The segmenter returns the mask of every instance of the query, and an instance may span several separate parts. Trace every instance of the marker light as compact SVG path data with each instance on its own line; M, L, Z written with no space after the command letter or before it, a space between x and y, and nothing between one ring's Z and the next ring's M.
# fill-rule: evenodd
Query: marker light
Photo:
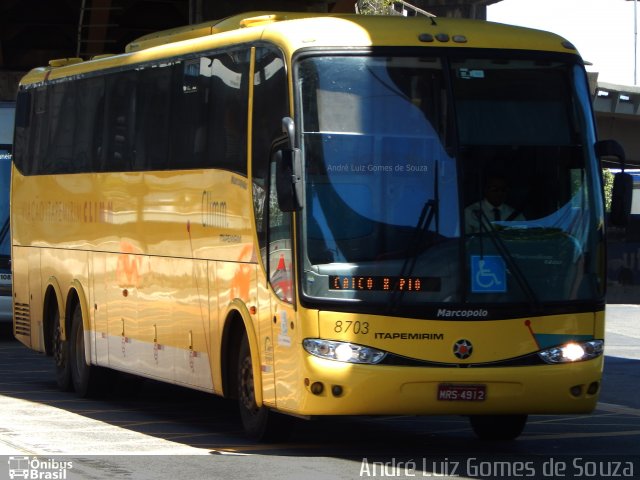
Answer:
M538 355L547 363L553 364L566 363L589 360L603 355L604 340L593 340L586 342L571 342L564 345L550 348L539 352Z
M318 357L343 362L363 364L376 364L382 361L386 355L386 352L369 347L350 343L311 338L303 340L303 346L306 351L311 354Z

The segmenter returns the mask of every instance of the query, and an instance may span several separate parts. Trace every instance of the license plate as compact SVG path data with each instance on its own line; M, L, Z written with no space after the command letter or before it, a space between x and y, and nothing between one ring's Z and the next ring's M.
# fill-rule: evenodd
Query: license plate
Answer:
M439 384L438 389L438 400L443 401L484 401L486 398L486 385L477 385L443 384Z

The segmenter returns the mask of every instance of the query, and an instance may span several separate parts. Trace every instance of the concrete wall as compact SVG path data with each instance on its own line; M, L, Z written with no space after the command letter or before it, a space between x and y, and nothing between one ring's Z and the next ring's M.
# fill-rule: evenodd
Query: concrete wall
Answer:
M640 126L640 87L611 84L599 82L594 95L594 107L596 114L599 139L612 138L618 140L624 148L629 161L640 165L640 138L637 133Z

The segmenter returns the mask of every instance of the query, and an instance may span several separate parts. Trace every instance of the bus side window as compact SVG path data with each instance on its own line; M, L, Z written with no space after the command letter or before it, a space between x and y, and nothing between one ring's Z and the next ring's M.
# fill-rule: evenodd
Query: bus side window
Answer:
M27 162L30 157L29 150L29 138L31 130L31 112L33 100L31 90L18 91L16 106L15 121L15 142L13 146L14 153L13 158L18 169L24 174L28 174L32 173L31 168L32 165Z
M34 93L34 97L33 114L29 138L29 154L32 164L30 171L35 174L42 174L44 166L44 158L49 146L48 141L49 137L50 115L50 111L48 103L49 93L47 87L38 87Z
M82 80L78 82L76 93L76 122L74 135L73 158L73 172L88 172L94 170L97 162L97 151L101 142L100 137L95 135L101 131L104 113L104 77L97 77Z
M267 226L270 196L266 194L268 187L270 157L273 142L282 136L282 118L290 114L289 108L286 69L282 55L274 49L266 47L258 47L256 51L253 104L252 173L254 201L253 200L257 234L263 265L268 269L267 250Z
M74 140L74 127L76 123L75 93L77 85L76 82L62 82L52 86L50 99L51 105L51 114L50 119L51 125L48 154L45 160L45 171L48 173L67 173L71 171Z
M138 88L136 96L136 124L135 153L135 168L142 170L163 170L169 167L169 136L173 107L170 97L174 69L171 65L140 70L138 74Z
M209 79L202 74L202 65L207 65L207 57L202 57L187 60L175 66L174 84L172 90L172 122L170 130L172 135L171 150L171 168L178 168L191 169L205 166L208 138L203 132L208 121Z
M100 171L127 171L131 169L133 161L132 152L133 131L135 123L135 106L136 78L137 72L133 71L120 74L116 76L107 77L107 102L106 123L107 155Z
M210 84L211 97L209 106L210 112L210 119L208 136L211 140L210 153L214 166L247 175L246 158L248 103L249 69L249 50L244 48L215 55L210 60L211 77Z

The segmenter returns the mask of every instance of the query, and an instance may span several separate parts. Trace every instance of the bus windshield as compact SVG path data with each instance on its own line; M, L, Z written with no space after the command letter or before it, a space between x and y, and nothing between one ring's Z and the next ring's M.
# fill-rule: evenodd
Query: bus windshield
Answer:
M540 306L541 302L598 299L603 295L603 273L597 257L602 253L603 210L597 162L590 152L595 139L588 88L583 69L565 57L471 57L460 54L428 57L343 55L303 57L296 69L302 113L302 144L305 161L305 204L302 210L302 287L306 299L360 302L379 307L410 306L427 302L476 304L522 302Z

